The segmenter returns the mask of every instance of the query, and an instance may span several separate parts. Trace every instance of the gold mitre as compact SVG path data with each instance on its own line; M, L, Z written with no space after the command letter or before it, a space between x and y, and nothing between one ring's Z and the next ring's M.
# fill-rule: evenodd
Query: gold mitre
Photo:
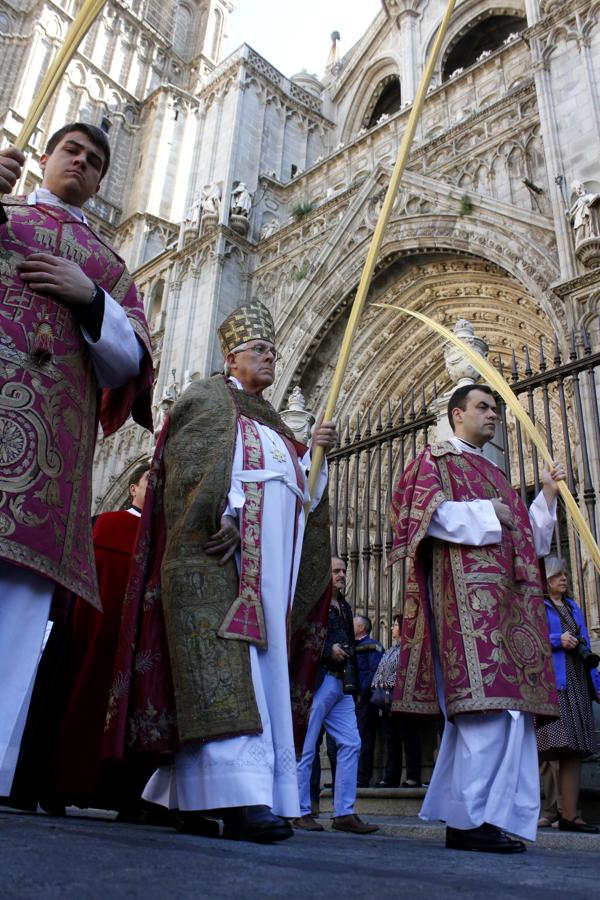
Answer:
M218 330L220 343L224 357L241 345L252 340L264 340L275 344L275 331L273 319L269 311L264 304L257 300L253 300L234 310L220 326Z

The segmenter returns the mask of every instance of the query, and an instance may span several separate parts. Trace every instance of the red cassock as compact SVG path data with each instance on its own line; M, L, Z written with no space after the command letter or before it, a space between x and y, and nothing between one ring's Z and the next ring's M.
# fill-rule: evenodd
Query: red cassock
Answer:
M81 599L77 600L73 618L73 633L68 682L68 700L57 738L51 770L52 792L66 804L114 809L120 809L127 797L144 786L134 784L139 780L115 765L102 760L101 752L105 721L120 631L123 602L128 582L131 560L141 519L129 511L101 513L92 529L100 596L103 609L102 613Z

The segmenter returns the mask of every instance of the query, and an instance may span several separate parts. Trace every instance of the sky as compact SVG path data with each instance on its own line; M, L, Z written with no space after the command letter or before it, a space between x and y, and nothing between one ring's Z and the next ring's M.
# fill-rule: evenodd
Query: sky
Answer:
M381 8L381 0L233 0L236 8L229 18L228 36L224 43L223 57L227 56L243 43L247 43L287 77L297 74L303 69L322 77L331 45L330 35L334 31L339 31L341 38L339 46L342 56L361 37Z

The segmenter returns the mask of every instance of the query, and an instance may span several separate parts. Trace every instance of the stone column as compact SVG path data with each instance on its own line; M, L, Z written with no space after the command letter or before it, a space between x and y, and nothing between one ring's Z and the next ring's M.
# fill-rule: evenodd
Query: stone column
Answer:
M532 70L535 80L543 144L549 179L549 193L554 221L561 274L561 279L566 280L574 278L577 274L577 265L574 255L574 250L565 215L565 201L561 191L561 185L565 167L558 135L557 116L554 104L551 74L548 61L540 58L541 52L536 39L532 45Z
M419 76L417 54L417 40L416 23L419 17L419 13L411 9L405 9L398 16L398 23L401 35L401 104L408 102L412 103L415 96L417 80Z

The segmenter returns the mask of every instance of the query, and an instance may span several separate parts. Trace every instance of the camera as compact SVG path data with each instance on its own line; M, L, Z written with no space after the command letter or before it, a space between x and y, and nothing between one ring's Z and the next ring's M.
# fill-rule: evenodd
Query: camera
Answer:
M585 640L583 637L575 635L578 639L578 644L574 651L581 661L584 667L588 672L596 668L600 665L600 657L589 649Z
M348 658L344 662L344 666L342 674L342 680L343 692L346 694L354 694L358 693L358 685L356 668L354 660L354 648L348 644L341 644L342 649L348 654Z

